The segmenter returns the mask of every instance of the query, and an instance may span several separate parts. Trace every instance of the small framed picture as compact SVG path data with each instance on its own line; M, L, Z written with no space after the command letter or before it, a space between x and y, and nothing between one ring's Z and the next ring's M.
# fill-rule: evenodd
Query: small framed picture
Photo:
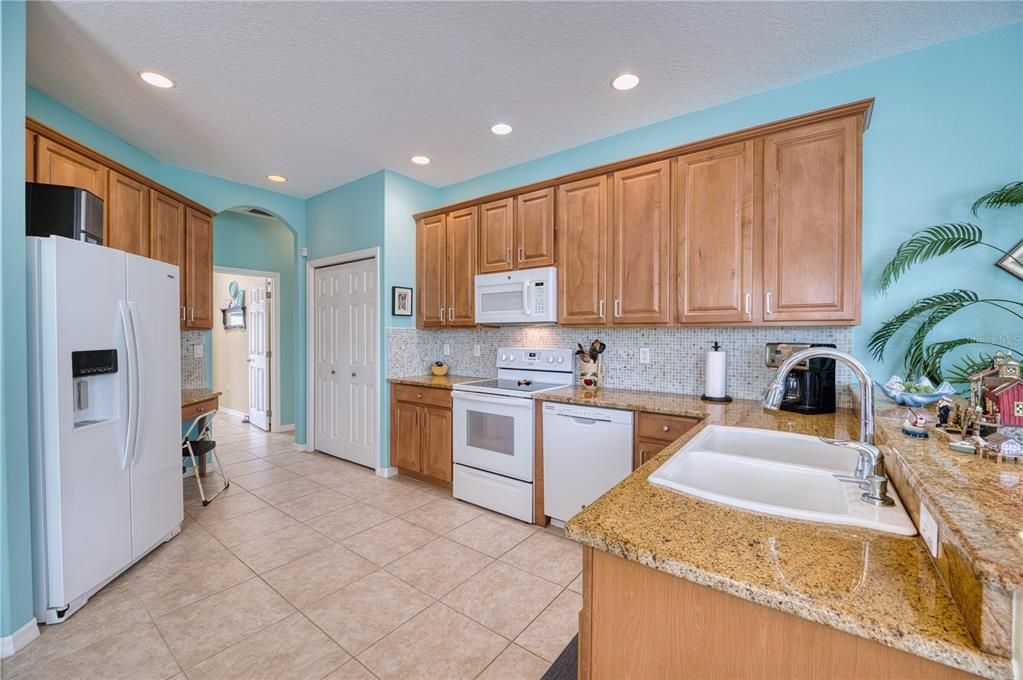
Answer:
M997 262L997 266L1023 280L1023 241L1020 241L1002 258Z
M413 312L413 289L408 287L392 286L392 315L397 316L412 316Z

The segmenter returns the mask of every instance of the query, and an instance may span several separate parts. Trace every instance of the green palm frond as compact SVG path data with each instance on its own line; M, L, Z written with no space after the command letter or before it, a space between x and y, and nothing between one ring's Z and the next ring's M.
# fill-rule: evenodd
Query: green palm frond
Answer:
M986 367L991 365L992 355L982 353L977 355L969 355L961 357L959 361L957 361L946 375L946 379L951 383L962 384L969 383L969 376Z
M1006 206L1018 206L1023 205L1023 181L1018 181L1007 184L999 189L988 193L977 199L971 208L975 216L981 208L998 208Z
M944 358L949 352L957 348L978 343L975 338L959 338L955 339L937 342L927 345L923 348L919 371L915 374L925 376L935 384L939 384L944 379L941 365Z
M960 309L978 302L980 297L973 291L959 289L919 299L906 309L897 314L881 325L879 329L872 334L868 342L868 348L875 359L879 361L883 360L885 348L893 336L904 326L918 316L947 305L957 305Z
M949 223L929 227L919 231L899 246L894 256L885 266L882 272L878 286L881 292L885 292L893 284L913 265L955 251L979 245L988 245L983 242L983 233L981 227L968 223Z
M927 348L926 339L931 330L947 318L964 308L964 304L960 301L951 301L945 304L940 305L931 310L923 321L916 329L908 343L904 359L905 366L910 375L915 375L925 374L924 370L927 357Z

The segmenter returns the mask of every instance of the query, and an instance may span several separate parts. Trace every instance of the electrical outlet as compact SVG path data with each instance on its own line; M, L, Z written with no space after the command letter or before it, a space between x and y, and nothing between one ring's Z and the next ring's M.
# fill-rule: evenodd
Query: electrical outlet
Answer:
M450 356L451 353L450 349L450 345L448 343L444 343L443 346L443 355L446 356Z
M927 507L921 502L919 516L919 531L932 556L937 557L939 549L939 531L936 522Z
M474 357L480 357L481 355L481 347L478 343L474 345L473 353Z
M204 346L201 342L197 344L193 345L193 353L194 357L199 358L204 357Z
M639 351L639 360L641 364L649 364L651 360L650 355L650 349L647 347L642 347Z

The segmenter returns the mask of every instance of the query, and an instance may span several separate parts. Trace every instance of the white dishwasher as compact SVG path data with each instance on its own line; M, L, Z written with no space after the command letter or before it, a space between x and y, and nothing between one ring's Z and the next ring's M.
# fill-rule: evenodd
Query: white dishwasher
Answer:
M543 459L544 513L560 524L564 523L631 473L633 453L633 412L629 411L550 402L544 402L543 407Z

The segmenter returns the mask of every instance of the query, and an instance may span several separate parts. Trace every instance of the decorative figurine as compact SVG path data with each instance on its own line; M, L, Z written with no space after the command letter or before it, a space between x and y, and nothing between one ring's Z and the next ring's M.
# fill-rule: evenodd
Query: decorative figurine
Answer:
M1020 462L1023 457L1023 443L1013 438L1001 433L994 433L985 438L983 446L978 450L984 458L992 459L998 462L1006 462L1015 463Z
M920 438L928 438L927 425L927 421L925 415L910 408L909 411L909 417L904 420L902 426L903 433L911 437Z
M434 376L445 376L448 372L449 369L447 364L443 361L438 360L431 364L431 371Z
M1023 426L1023 379L1020 362L1001 352L997 352L992 358L991 364L969 376L971 404L979 411L979 424L987 432L995 431L999 425Z
M937 413L939 420L939 427L944 428L947 426L952 409L952 405L953 403L951 399L947 397L943 397L937 404Z

